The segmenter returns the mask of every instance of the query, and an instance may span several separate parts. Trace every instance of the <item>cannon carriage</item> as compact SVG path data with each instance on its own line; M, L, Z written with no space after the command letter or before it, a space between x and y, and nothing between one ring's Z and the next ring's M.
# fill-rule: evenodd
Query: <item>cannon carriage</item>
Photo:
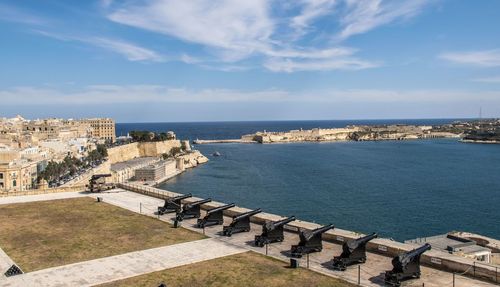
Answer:
M197 227L202 228L204 228L208 226L219 225L223 224L223 211L233 207L236 205L234 203L230 203L232 204L229 204L214 208L207 210L207 212L204 218L202 219L198 219L197 223Z
M304 255L309 254L315 252L321 252L322 248L322 234L329 230L334 229L334 224L330 224L313 230L302 230L299 236L300 240L298 244L291 246L291 256L293 257L300 258Z
M268 221L263 225L262 230L262 235L256 235L254 242L256 246L263 247L267 244L278 242L282 242L284 239L284 226L292 221L296 220L295 216L293 216L277 221L271 222L273 221Z
M158 207L158 213L159 215L163 215L167 213L172 213L174 212L179 213L182 209L182 200L192 197L192 196L189 192L189 194L173 197L166 199L164 205Z
M189 203L183 205L182 211L176 213L176 217L174 225L176 228L184 219L199 218L201 215L201 205L213 201L211 200L213 199L209 198L207 199L201 200Z
M226 226L223 227L223 235L226 236L232 236L232 234L242 232L247 232L251 230L250 223L250 217L263 211L260 209L256 209L251 211L250 211L233 217L233 219L230 225Z
M397 256L392 259L393 269L385 272L385 282L390 285L395 286L400 286L402 281L414 278L420 278L421 273L420 268L420 258L423 253L431 249L431 245L427 243L420 247L404 253Z
M343 250L340 256L335 256L333 260L333 267L335 270L344 271L346 270L347 266L352 265L358 263L362 263L366 262L366 246L369 241L379 236L375 233L371 234L357 239L350 240L344 243L342 247Z

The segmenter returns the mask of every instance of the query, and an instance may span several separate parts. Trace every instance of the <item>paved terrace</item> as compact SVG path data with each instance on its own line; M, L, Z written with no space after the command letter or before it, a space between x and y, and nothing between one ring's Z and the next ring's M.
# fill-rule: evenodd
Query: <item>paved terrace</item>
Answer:
M185 243L135 252L42 270L8 278L0 277L0 286L89 286L122 279L178 266L202 261L250 250L265 254L267 249L255 247L252 243L255 235L260 234L261 226L257 224L252 224L252 232L236 234L229 238L220 235L223 226L214 226L205 229L205 234L212 239ZM157 198L123 190L116 190L100 194L65 193L9 198L0 198L0 205L4 204L42 200L50 200L84 196L103 197L104 201L129 210L156 217L155 212L158 206L163 205L163 200ZM328 263L333 257L341 253L341 245L328 242L324 242L323 252L312 254L309 258L309 268L314 271L355 283L358 279L358 266L351 267L345 272L334 271L329 268ZM459 275L455 276L455 285L453 285L453 274L428 267L422 267L422 279L405 282L404 286L435 286L480 286L498 286L491 283L484 282ZM390 257L368 252L368 261L359 269L362 286L383 286L383 275L385 271L391 269ZM287 253L291 245L298 243L298 235L293 232L287 232L284 242L269 245L268 255L284 261L288 261ZM204 231L194 227L196 220L184 220L183 227L200 232ZM169 221L173 220L173 214L168 214L160 217L161 220ZM301 267L307 267L307 256L300 261ZM225 225L231 221L231 217L225 217ZM212 203L218 206L222 203Z
M157 207L163 205L163 200L153 197L126 191L111 193L104 193L97 196L103 197L104 201L130 210L151 216L158 217L155 213ZM309 260L309 268L317 272L346 280L353 283L357 283L358 273L358 266L353 266L344 272L334 271L329 268L328 263L335 255L339 255L342 249L341 245L328 242L324 242L323 252L310 255ZM391 257L381 255L369 252L367 262L360 267L361 285L366 286L384 286L383 281L385 271L392 269ZM235 234L231 237L220 236L222 226L213 226L205 229L205 234L220 241L263 254L267 253L266 249L253 246L254 237L262 232L259 224L252 223L252 232ZM453 286L453 274L432 268L422 266L422 279L405 282L404 286L424 286L438 287L445 286ZM268 255L286 262L289 262L288 251L291 245L299 241L298 234L287 231L284 242L271 244L268 248ZM455 282L455 287L484 286L499 286L494 284L456 275ZM183 220L182 227L189 229L202 232L204 231L195 227L196 219ZM161 220L170 221L174 220L175 214L167 214L159 217ZM300 266L307 267L307 256L300 260ZM231 218L226 215L225 220L226 225L231 222ZM221 205L222 203L211 202L215 205Z

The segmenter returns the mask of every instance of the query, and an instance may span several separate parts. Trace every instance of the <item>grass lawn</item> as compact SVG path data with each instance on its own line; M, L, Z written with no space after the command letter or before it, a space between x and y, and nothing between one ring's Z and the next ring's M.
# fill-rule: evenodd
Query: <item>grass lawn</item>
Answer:
M106 284L100 285L102 287L131 286L157 286L163 282L169 287L178 286L213 286L259 286L273 287L282 286L291 287L295 286L299 287L308 286L349 287L354 287L355 285L333 278L301 268L297 269L286 268L287 264L281 261L274 259L252 252L247 252L240 254L216 259L156 272L135 277Z
M26 272L120 254L189 241L203 239L203 235L181 228L176 229L170 224L105 203L97 203L93 198L86 197L82 198L0 205L0 247Z

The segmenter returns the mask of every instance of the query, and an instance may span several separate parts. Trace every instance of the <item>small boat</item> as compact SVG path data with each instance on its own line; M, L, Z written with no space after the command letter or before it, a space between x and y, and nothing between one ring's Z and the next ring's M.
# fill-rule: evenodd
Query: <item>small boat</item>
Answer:
M217 157L222 155L217 151L213 153L212 156Z

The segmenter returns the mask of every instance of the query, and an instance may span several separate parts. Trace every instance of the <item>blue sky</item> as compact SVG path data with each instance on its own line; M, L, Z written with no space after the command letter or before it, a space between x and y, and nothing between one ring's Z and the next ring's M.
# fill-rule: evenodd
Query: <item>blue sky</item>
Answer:
M234 0L154 0L120 1L116 0L72 1L51 0L37 1L1 0L0 7L0 117L21 114L30 118L51 116L64 117L111 116L121 122L319 119L428 118L477 117L481 106L484 116L500 118L500 1L431 0Z

